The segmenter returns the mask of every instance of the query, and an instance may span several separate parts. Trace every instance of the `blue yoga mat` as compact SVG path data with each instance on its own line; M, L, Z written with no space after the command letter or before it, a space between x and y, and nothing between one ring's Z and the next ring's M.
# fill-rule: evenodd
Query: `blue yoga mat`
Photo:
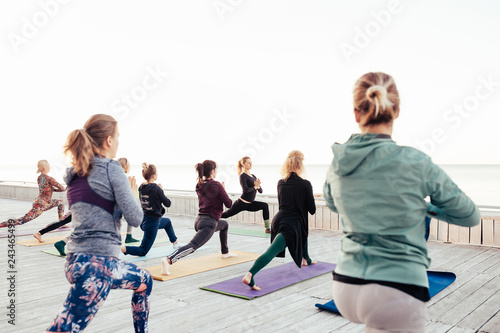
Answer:
M456 277L455 273L449 272L427 271L428 278L429 282L429 293L431 298L443 290L448 286L455 281ZM327 310L335 313L340 314L340 313L335 304L333 300L323 304L315 304L315 306L321 309Z
M204 287L200 287L200 289L206 290L250 300L256 297L262 296L272 292L299 282L323 274L332 272L335 266L334 264L321 262L313 265L304 266L300 269L292 262L283 265L267 269L260 271L255 277L256 284L263 289L259 291L253 290L242 282L242 276Z

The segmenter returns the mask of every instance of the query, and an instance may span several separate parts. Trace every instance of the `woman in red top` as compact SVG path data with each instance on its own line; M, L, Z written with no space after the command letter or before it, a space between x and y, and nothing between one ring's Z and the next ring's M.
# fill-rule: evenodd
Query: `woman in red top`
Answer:
M39 188L39 195L33 203L32 209L24 216L18 219L11 219L7 222L0 223L0 228L5 227L9 224L20 225L24 224L38 217L44 212L57 206L58 208L58 219L60 220L64 218L64 205L62 199L52 199L53 192L61 192L65 191L65 187L58 183L55 179L48 175L50 168L49 163L45 160L40 160L37 165L38 167L37 174L39 171L40 175L37 180Z
M161 275L170 275L169 266L184 257L192 253L209 241L215 232L219 231L222 258L225 259L238 255L229 252L227 240L228 230L228 223L224 220L220 220L223 209L223 205L229 208L233 205L225 190L223 183L214 180L217 170L217 164L211 160L206 160L202 163L198 163L195 167L198 174L198 182L196 186L196 191L199 201L199 212L194 225L196 233L192 240L186 245L179 248L169 255L161 260Z

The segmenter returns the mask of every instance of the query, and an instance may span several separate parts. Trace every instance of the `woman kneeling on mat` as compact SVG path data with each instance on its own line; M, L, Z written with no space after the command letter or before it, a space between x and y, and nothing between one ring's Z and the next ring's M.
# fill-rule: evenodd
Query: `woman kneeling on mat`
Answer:
M112 160L116 155L119 143L119 133L116 120L108 115L98 114L92 116L85 124L83 129L74 130L68 136L64 151L72 158L72 166L67 172L65 180L68 185L68 199L74 226L68 245L68 254L65 266L65 274L71 285L68 295L59 313L46 332L79 332L84 330L94 317L108 295L111 289L128 289L133 291L132 302L132 309L135 332L148 332L149 299L153 284L151 274L146 270L119 259L121 242L120 227L120 219L123 214L129 224L137 226L142 222L143 213L135 198L137 184L132 184L135 191L131 191L131 185L119 163Z
M243 277L242 282L255 290L262 289L254 283L254 276L261 270L275 257L284 257L284 252L287 247L297 267L305 266L318 263L311 260L308 254L308 213L315 214L316 209L312 187L310 182L300 177L304 170L303 162L304 156L300 151L295 150L289 153L281 169L282 178L278 183L278 193L279 211L273 219L271 231L271 241L272 243L265 253L258 258L247 274Z
M121 249L124 254L140 256L144 256L148 253L155 241L159 229L164 229L175 249L178 242L170 219L162 217L164 210L163 205L168 208L172 203L166 196L162 188L155 183L157 176L157 168L152 164L143 163L142 168L142 174L146 182L139 187L140 199L144 214L144 218L140 226L144 233L142 241L139 247L135 246L122 246Z
M214 161L206 160L202 163L198 163L195 167L198 174L198 182L196 186L196 191L199 201L199 212L194 225L196 233L192 240L186 245L178 249L171 254L161 260L162 267L161 272L162 275L170 275L169 266L184 257L192 253L209 241L215 231L220 231L219 235L220 239L222 258L225 259L238 255L229 252L227 243L228 227L228 223L224 220L220 220L224 204L227 208L231 207L232 203L225 190L223 184L214 180L217 170L217 165Z
M265 228L265 233L270 233L269 222L269 208L267 203L263 202L255 201L256 192L262 193L261 181L254 175L250 173L252 166L252 162L250 157L244 157L238 161L238 171L240 182L242 189L242 194L240 198L234 202L233 206L222 214L221 218L227 218L235 215L243 211L248 211L255 212L262 209Z
M352 135L345 144L334 144L332 148L334 156L324 187L324 197L329 209L340 214L344 236L333 277L333 298L342 316L353 322L366 324L365 332L424 332L427 321L427 302L429 298L427 269L430 263L425 238L426 223L424 217L428 215L449 223L470 227L479 224L480 215L476 206L428 156L414 148L397 145L391 138L394 120L399 116L399 94L392 77L384 73L366 73L354 85L354 115L362 133ZM430 204L425 201L426 196L430 196Z

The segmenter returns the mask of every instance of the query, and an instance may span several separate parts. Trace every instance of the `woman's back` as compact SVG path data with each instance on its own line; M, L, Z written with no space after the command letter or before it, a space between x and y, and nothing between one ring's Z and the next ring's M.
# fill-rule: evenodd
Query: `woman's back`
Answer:
M130 189L130 184L122 168L118 163L107 158L95 157L92 165L92 169L87 177L77 177L72 168L68 170L65 180L68 185L68 199L72 213L74 228L68 248L68 253L83 253L118 257L120 253L121 238L120 233L120 219L122 212L127 222L133 225L139 225L142 220L143 214Z
M342 251L339 256L339 263L336 273L360 278L405 283L427 287L427 281L425 270L430 264L430 259L427 255L424 218L429 210L446 213L440 217L452 223L470 226L478 220L478 209L449 178L449 177L424 154L412 148L399 146L387 136L368 133L354 135L344 144L333 145L334 161L328 173L325 185L325 199L328 206L339 213L341 217L342 229L346 236L342 241ZM424 200L427 196L431 197L431 205Z
M314 214L316 208L312 191L312 187L309 181L301 178L296 173L292 172L287 180L280 179L277 186L279 209L279 214L292 213L297 214L305 221L307 221L307 212Z

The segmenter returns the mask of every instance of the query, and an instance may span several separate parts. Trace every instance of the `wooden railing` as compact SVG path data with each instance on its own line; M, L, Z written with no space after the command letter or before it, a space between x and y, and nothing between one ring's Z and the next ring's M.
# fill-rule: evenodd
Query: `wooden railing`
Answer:
M462 244L481 245L500 247L500 211L499 207L479 207L485 208L485 212L482 217L479 225L470 228L453 225L446 222L433 219L431 222L430 241L438 241ZM165 190L166 195L171 199L172 203L171 207L167 209L167 213L191 216L196 216L198 212L198 200L196 194L191 191ZM339 216L328 208L322 198L318 197L316 201L317 210L315 215L309 215L309 227L313 229L322 229L327 230L340 231L340 225ZM0 198L8 198L33 201L38 194L38 189L35 184L20 184L0 183ZM254 223L263 225L263 220L261 211L256 213L244 211L228 219L229 220ZM268 202L271 219L278 212L278 203L276 197L269 196L267 197L259 196L258 200ZM55 192L53 198L63 199L67 205L65 192L61 193ZM239 197L239 194L229 194L233 201ZM499 210L498 214L491 214L487 213L496 209Z

